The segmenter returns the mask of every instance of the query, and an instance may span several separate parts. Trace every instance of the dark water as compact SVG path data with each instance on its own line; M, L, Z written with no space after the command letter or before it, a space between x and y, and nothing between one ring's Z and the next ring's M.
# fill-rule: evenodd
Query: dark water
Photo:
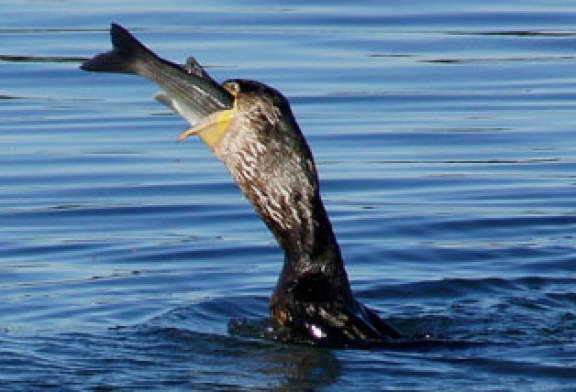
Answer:
M0 383L2 390L372 390L576 390L576 258L574 250L576 225L576 6L572 1L402 2L366 1L337 6L262 1L194 2L38 1L1 2L0 25ZM124 75L89 74L76 70L82 59L109 48L108 25L112 20L124 24L163 56L180 62L193 53L219 81L232 77L254 78L273 85L289 96L318 162L326 204L338 234L356 295L408 333L431 335L445 343L388 346L375 350L328 350L249 339L244 331L228 331L229 320L266 318L268 298L281 266L281 252L222 167L198 140L179 145L174 141L186 124L150 98L157 89L141 79Z

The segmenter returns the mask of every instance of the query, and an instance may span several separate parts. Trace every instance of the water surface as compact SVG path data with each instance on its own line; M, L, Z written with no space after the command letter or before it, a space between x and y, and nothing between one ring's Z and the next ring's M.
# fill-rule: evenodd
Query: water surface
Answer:
M366 390L570 390L576 386L576 261L574 257L576 150L574 111L576 107L575 5L568 1L498 1L472 5L454 1L439 3L416 1L384 4L378 0L335 6L295 2L194 2L170 0L153 6L134 1L37 1L3 2L0 22L0 246L0 385L11 390L340 390L351 388ZM315 153L324 194L357 296L406 332L444 340L446 344L390 346L375 350L329 350L271 342L228 332L229 320L266 318L268 299L281 267L282 253L223 168L200 142L175 143L186 123L150 98L157 89L141 79L125 75L83 73L77 69L82 60L109 48L108 25L121 22L164 57L180 62L193 53L218 80L240 77L266 82L286 93Z

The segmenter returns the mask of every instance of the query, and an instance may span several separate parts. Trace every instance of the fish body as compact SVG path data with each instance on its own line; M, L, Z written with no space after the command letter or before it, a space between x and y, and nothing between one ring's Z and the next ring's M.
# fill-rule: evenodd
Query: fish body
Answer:
M204 69L194 58L190 57L185 65L176 64L158 56L140 42L130 33L118 24L112 24L110 31L113 50L99 54L82 64L80 68L88 71L135 74L151 81L160 87L163 91L156 94L154 98L169 107L188 121L191 125L195 125L203 118L217 111L233 108L233 96L224 88L210 77Z

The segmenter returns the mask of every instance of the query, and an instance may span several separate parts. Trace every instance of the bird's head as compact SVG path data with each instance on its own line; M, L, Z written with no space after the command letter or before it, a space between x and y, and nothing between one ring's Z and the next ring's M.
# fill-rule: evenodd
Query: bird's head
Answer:
M179 140L183 140L192 135L198 135L208 146L217 157L226 163L237 154L247 153L251 156L262 154L270 148L272 153L284 147L292 148L305 143L287 100L279 91L259 82L247 80L235 79L223 82L223 87L232 95L234 100L232 108L215 112L205 117L191 128L180 134ZM299 152L303 151L298 147Z
M215 112L204 118L192 128L182 133L178 139L182 140L192 135L198 135L209 147L218 159L223 161L246 197L250 200L263 219L275 234L286 237L286 233L298 230L312 231L315 212L311 206L319 202L318 178L311 151L293 115L288 101L279 91L259 82L244 80L229 80L222 85L234 98L233 108Z

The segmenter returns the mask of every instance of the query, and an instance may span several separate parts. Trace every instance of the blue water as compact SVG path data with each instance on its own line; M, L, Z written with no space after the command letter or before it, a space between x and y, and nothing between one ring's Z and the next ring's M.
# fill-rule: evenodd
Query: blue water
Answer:
M0 387L4 390L193 390L197 391L340 390L576 390L576 131L576 5L571 1L364 1L341 5L264 1L45 1L1 2L0 24ZM240 77L266 81L286 94L314 151L322 183L323 195L337 233L356 296L407 333L430 336L442 342L430 345L400 345L371 350L328 350L249 338L249 331L227 330L231 320L266 318L268 300L281 267L282 255L271 236L221 165L198 140L177 144L175 139L187 124L151 98L156 88L144 80L127 75L83 73L77 69L83 59L110 48L107 28L112 20L126 26L162 56L178 62L193 54L219 80Z

